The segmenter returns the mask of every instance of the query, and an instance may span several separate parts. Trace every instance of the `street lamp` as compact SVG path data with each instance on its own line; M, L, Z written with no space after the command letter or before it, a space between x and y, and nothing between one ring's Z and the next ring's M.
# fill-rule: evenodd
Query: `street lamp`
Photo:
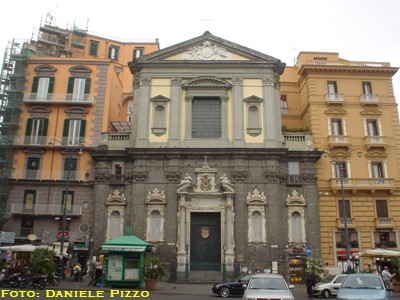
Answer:
M324 157L331 157L331 165L339 165L339 175L341 190L342 206L343 214L344 234L346 251L347 269L349 271L350 261L350 250L348 230L347 217L345 197L344 188L344 178L343 180L345 168L344 166L347 160L351 155L355 151L357 151L357 157L361 157L363 153L360 149L352 149L343 154L341 153L337 155L337 154L328 151L324 151Z
M57 270L57 274L60 278L63 274L64 269L63 254L65 237L67 214L67 202L69 190L69 185L71 170L71 166L72 154L79 148L78 152L79 156L83 154L83 150L84 142L83 138L79 138L75 144L66 145L60 141L53 139L47 144L51 147L53 147L57 141L63 147L67 156L66 165L67 163L67 172L65 192L65 196L63 197L62 210L62 225L60 243L60 258L58 262Z

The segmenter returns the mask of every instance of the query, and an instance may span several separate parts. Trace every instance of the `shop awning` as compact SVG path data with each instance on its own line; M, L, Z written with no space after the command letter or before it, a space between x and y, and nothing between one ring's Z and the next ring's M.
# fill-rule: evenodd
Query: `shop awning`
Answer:
M146 242L135 236L131 235L129 236L122 236L109 241L103 243L101 247L101 251L106 252L143 252L150 251L150 249L155 246L151 244Z
M400 257L400 252L395 250L391 250L376 248L378 249L371 249L360 253L360 256L365 257L373 257L391 258Z
M20 245L2 246L1 245L0 250L3 251L9 250L13 252L32 252L37 249L42 248L46 248L50 249L52 248L46 245L41 245L37 246L30 244L22 244L24 245Z

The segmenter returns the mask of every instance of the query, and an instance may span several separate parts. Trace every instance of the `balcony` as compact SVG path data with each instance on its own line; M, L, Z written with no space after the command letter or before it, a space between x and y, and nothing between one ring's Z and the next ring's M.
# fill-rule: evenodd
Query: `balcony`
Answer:
M362 94L360 97L360 101L362 105L378 105L379 101L379 96L376 94Z
M314 145L311 134L307 132L283 132L283 136L284 140L283 147L288 148L290 149L288 150L297 150L301 151L314 150Z
M46 180L66 180L68 172L63 170L20 170L14 169L9 179L22 180L24 179L29 180L37 180L41 181ZM70 171L70 176L69 181L89 181L93 180L93 179L90 173L81 171Z
M94 101L93 95L89 94L80 95L76 95L69 93L65 94L57 93L40 94L34 93L26 93L24 95L23 102L33 104L55 104L64 105L68 104L73 105L87 105L92 106Z
M130 142L130 138L131 134L129 133L120 133L114 132L116 133L102 133L102 135L100 145L110 150L119 150L124 149L131 146Z
M346 135L332 135L328 136L328 146L330 149L335 148L346 148L350 147L351 143L351 137Z
M387 143L385 141L385 137L381 136L368 136L364 137L364 142L365 146L367 149L376 148L383 148L387 147Z
M356 227L356 222L355 218L347 217L346 216L347 226L350 229L355 229ZM344 219L342 218L337 218L337 227L340 229L344 229Z
M343 186L344 190L352 191L363 190L369 191L373 194L376 190L383 191L389 191L391 194L395 188L395 180L392 178L343 178ZM340 178L331 178L331 188L334 193L341 191L341 185Z
M390 229L395 227L394 223L393 218L385 217L377 217L379 218L375 218L376 228L381 229L389 228Z
M325 100L327 104L343 104L344 100L344 96L343 94L333 93L327 93L325 96Z
M33 216L31 215L40 216L61 216L63 213L63 206L60 204L35 204L27 208L26 204L20 203L12 203L10 209L10 215L26 215ZM67 216L82 216L82 205L72 205L66 212Z

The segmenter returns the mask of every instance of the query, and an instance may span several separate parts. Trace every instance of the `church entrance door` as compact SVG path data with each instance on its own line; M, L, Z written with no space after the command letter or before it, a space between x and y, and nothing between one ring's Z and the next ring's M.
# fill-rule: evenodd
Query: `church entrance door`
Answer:
M192 211L191 216L190 243L190 267L191 271L207 270L212 271L221 271L221 217L220 213L202 212L193 213Z

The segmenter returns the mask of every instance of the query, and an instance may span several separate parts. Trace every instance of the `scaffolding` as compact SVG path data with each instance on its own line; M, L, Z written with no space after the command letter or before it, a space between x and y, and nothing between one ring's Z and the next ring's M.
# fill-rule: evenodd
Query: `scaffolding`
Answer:
M19 120L23 98L26 76L27 62L31 52L28 48L24 47L27 43L25 42L20 43L15 40L9 42L5 51L0 77L0 225L4 224L9 217L7 210L7 199L10 188L9 182L12 175L13 164L13 141L19 126Z

